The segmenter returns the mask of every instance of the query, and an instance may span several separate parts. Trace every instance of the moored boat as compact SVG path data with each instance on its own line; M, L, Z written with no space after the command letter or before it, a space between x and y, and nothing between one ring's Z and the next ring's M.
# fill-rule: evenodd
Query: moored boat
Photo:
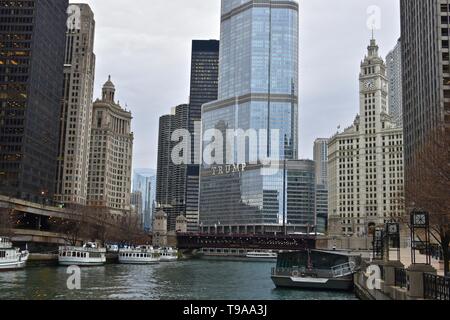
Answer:
M60 265L64 265L91 266L100 266L106 264L106 248L100 248L94 243L87 243L81 247L71 246L63 246L59 248L59 252L58 259Z
M177 261L178 259L178 250L170 247L168 248L160 248L161 256L160 258L161 262L170 262Z
M272 271L272 280L277 287L282 287L312 290L340 290L345 291L353 289L353 276L358 270L362 257L354 255L332 251L308 250L307 251L289 252L279 253L276 267Z
M21 269L25 267L30 253L26 250L22 251L18 248L14 248L9 238L4 237L0 237L0 271L7 271Z
M151 246L139 246L135 248L127 248L119 249L119 263L124 264L156 264L160 262L160 251L155 249Z
M266 262L275 263L277 259L277 254L275 251L267 250L261 250L238 248L203 248L195 253L195 256L202 259L211 260L224 260L231 261L254 262Z
M258 261L262 262L267 261L271 262L271 261L275 262L277 259L277 253L275 253L271 251L259 251L261 252L255 251L251 251L253 252L249 252L246 254L246 258L251 261Z

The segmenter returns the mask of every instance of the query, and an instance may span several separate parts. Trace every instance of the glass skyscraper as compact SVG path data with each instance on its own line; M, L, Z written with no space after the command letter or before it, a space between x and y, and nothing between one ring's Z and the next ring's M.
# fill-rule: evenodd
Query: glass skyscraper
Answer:
M150 169L135 169L134 172L132 187L133 192L141 194L141 202L140 206L142 215L142 219L141 219L144 231L146 232L150 232L152 228L152 224L154 215L156 211L156 170Z
M249 147L248 140L245 157L247 164L239 164L238 157L233 153L234 165L224 158L222 163L210 164L204 162L201 169L200 194L200 227L202 231L209 231L213 228L226 232L279 232L282 226L290 224L289 216L286 212L286 173L283 160L297 159L298 133L298 15L299 7L297 1L261 0L222 0L218 100L204 105L202 109L202 129L204 133L211 129L220 130L225 138L227 129L257 130L263 129L268 131L266 142L260 135L257 151ZM270 175L263 174L263 164L257 160L261 154L278 155L277 162L281 164L281 169ZM273 141L273 130L278 130L278 147ZM237 140L229 141L225 141L225 145L236 145ZM204 150L213 139L203 142Z
M21 1L0 1L0 194L35 202L46 202L53 199L58 154L59 128L64 70L64 54L66 37L68 0L25 0Z

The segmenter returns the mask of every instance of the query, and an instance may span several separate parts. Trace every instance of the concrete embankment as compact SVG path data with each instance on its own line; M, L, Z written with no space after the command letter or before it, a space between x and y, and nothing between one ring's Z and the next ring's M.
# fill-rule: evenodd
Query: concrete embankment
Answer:
M57 265L58 261L58 254L54 253L31 253L28 260L27 264L30 266L43 265Z

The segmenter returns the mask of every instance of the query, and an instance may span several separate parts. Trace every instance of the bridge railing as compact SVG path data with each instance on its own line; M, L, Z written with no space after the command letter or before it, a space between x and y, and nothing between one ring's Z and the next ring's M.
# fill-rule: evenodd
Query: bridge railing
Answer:
M315 237L307 236L292 235L286 236L282 235L254 234L256 235L216 234L183 234L177 234L178 248L183 249L217 248L236 248L259 249L282 250L292 250L315 249Z
M424 273L424 295L425 299L442 300L450 301L450 277L445 277L434 275L435 274Z

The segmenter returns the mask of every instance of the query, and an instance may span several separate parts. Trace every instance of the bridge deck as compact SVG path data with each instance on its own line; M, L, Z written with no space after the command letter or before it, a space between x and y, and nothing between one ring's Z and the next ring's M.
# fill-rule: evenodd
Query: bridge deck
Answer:
M316 237L312 236L302 235L251 235L229 234L177 234L178 249L222 248L240 248L255 249L278 250L294 250L315 249L316 245Z

